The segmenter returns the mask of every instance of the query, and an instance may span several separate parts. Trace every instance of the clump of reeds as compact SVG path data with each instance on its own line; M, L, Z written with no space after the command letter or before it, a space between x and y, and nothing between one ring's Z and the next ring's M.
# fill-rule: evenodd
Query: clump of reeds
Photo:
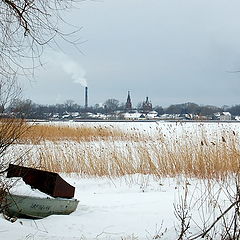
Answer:
M234 132L221 132L210 138L207 134L203 132L194 138L192 136L184 135L177 139L164 138L160 133L153 135L125 133L119 130L116 132L112 130L110 132L106 127L103 131L105 135L97 135L99 130L95 128L82 131L85 135L81 136L78 128L76 131L67 126L62 133L58 135L57 141L45 134L47 142L35 147L35 156L33 161L38 161L38 165L47 170L59 172L74 172L82 175L101 176L120 176L139 173L144 174L152 174L159 177L173 177L181 175L190 177L223 179L234 173L239 172L240 164L240 148L238 138ZM97 134L93 137L90 133Z
M35 124L30 127L28 131L21 135L19 140L26 143L38 144L44 141L63 141L63 140L79 142L80 141L89 141L100 140L115 139L113 140L122 139L128 139L130 135L133 140L138 138L138 134L131 134L127 134L120 130L108 127L102 127L100 126L96 127L76 126L78 127L66 126L47 125Z

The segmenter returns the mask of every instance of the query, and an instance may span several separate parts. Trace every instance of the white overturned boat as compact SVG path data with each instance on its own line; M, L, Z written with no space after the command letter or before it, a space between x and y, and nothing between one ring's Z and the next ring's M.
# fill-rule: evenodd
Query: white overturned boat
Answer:
M10 164L7 170L7 178L11 178L15 177L22 178L25 184L29 185L32 189L36 189L41 191L45 195L47 194L49 197L36 196L7 193L4 198L5 200L1 207L4 211L6 216L13 217L43 218L52 215L67 215L75 211L79 202L78 200L73 198L74 196L75 188L69 184L56 173L46 171L37 169Z
M5 198L5 206L4 211L7 216L14 217L20 217L39 218L43 218L48 216L57 214L58 215L67 215L75 211L79 202L77 199L50 198L45 198L26 196L17 195L11 194L7 194Z

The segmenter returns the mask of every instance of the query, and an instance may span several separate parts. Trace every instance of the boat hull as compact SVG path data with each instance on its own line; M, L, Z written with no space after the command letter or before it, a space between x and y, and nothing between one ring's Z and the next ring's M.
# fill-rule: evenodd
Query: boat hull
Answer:
M7 178L16 177L21 177L25 183L31 186L32 188L37 189L53 197L65 198L69 198L70 199L74 197L75 189L75 188L68 183L63 179L56 173L32 168L9 164L9 167L7 171Z
M18 217L39 218L43 218L52 215L67 215L75 211L79 202L77 199L50 198L44 198L25 196L9 194L7 194L5 198L5 214L6 214L11 217Z

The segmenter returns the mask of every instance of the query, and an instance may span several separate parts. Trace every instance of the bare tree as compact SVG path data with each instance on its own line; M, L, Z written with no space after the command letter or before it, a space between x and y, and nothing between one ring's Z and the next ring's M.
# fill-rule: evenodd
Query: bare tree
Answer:
M35 61L39 59L39 57L42 53L44 46L55 43L55 37L58 36L69 42L74 44L78 42L78 39L71 38L72 34L76 33L79 29L74 28L75 31L69 33L65 33L59 29L60 24L65 23L65 22L61 15L62 11L73 7L75 3L83 1L84 0L4 0L0 0L0 74L7 76L10 74L15 74L19 69L24 70L31 69L36 65ZM25 67L22 60L31 58L31 66Z
M119 101L115 99L109 99L107 100L106 100L104 104L105 108L106 111L108 112L112 112L116 110L117 110L117 109L119 105Z
M16 76L16 74L12 75L10 75L5 77L0 75L0 113L3 113L7 107L8 106L13 102L20 97L21 93L21 88L17 81Z
M23 153L19 153L18 157L13 156L11 158L11 154L7 154L9 148L18 141L23 134L28 131L29 127L29 126L25 121L24 119L6 118L0 118L0 213L3 209L2 208L2 202L3 204L5 194L7 193L10 187L10 186L9 182L5 179L4 175L7 170L8 166L10 162L17 164L21 164L22 162L22 157L26 154L25 150Z
M57 44L55 40L57 36L62 38L75 46L78 42L78 39L74 39L74 35L79 29L74 28L75 31L68 33L61 31L59 26L66 22L61 16L61 12L73 7L75 3L83 1L81 0L0 0L0 112L3 112L6 106L17 98L19 88L16 81L16 76L20 74L26 74L28 70L32 71L40 62L40 57L46 45ZM9 160L6 156L7 149L14 145L24 132L28 130L29 126L24 120L11 118L0 118L0 209L1 207L1 198L6 191L6 182L3 177L9 162ZM12 159L16 163L19 159ZM27 61L27 65L23 64ZM30 59L30 66L28 59Z
M74 102L73 100L69 99L67 99L64 103L64 105L67 111L72 111L73 110Z

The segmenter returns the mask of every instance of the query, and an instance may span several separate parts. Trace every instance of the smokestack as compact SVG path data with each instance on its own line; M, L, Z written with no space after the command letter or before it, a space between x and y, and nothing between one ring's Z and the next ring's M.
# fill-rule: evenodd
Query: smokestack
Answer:
M85 109L89 108L88 107L88 87L85 87Z

